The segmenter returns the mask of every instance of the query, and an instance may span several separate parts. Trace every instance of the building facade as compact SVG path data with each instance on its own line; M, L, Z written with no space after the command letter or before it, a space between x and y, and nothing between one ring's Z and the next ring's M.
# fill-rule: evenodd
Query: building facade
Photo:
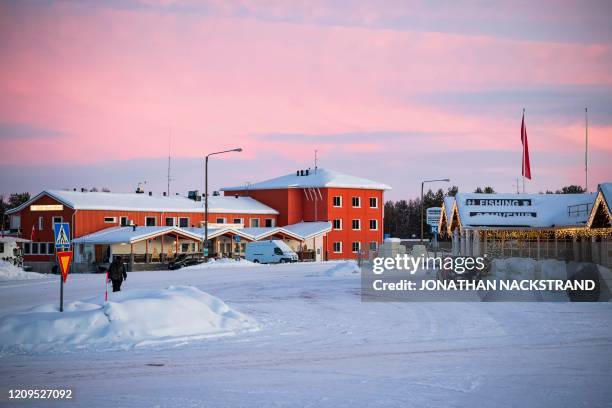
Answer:
M355 258L367 251L376 251L383 238L384 202L384 191L391 188L387 185L370 180L342 174L326 169L307 169L273 179L243 186L222 188L223 193L247 197L251 197L279 211L278 222L280 226L301 222L328 221L332 223L332 229L326 238L325 247L326 259L348 259Z

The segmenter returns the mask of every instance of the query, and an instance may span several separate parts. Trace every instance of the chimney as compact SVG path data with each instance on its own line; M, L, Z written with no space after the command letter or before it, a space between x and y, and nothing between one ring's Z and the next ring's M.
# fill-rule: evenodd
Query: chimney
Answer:
M167 195L167 193L165 192L163 192L163 196L166 197Z
M300 176L300 172L298 169L296 172L296 176Z
M149 191L148 194L150 196L152 196L152 191Z

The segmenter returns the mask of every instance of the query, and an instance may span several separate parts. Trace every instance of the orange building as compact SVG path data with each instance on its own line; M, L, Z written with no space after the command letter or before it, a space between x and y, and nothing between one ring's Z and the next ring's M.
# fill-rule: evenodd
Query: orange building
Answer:
M384 191L391 189L388 185L319 168L312 170L300 170L295 173L249 185L223 188L223 193L250 197L279 211L278 225L282 226L301 222L328 221L332 223L332 230L325 238L324 244L326 259L339 259L356 258L361 250L376 250L383 239Z

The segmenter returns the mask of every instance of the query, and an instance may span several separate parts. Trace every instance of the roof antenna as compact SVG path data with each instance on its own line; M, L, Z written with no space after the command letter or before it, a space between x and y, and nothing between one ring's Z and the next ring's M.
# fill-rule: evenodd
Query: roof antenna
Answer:
M172 128L169 129L168 146L168 158L167 179L167 195L169 198L170 194L170 183L172 179L171 178L171 146Z
M315 148L314 153L314 172L316 175L318 160L317 154L318 152Z

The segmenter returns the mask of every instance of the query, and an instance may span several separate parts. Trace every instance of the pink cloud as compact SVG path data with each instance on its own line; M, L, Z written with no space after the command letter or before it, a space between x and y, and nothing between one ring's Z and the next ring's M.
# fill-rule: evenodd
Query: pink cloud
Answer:
M207 151L239 145L245 148L245 157L256 157L260 151L278 151L297 160L309 159L315 147L307 141L289 144L252 137L267 133L324 134L386 130L449 133L449 137L433 138L422 147L405 143L395 146L382 145L375 140L353 143L344 150L350 154L377 151L381 156L420 149L455 150L518 149L519 112L509 112L507 117L468 114L422 103L412 96L425 92L475 91L518 86L612 85L612 47L608 44L578 44L518 41L484 36L403 31L353 26L345 27L262 21L248 18L218 17L136 10L83 9L68 3L47 8L33 7L18 15L9 13L6 5L0 5L0 49L6 62L0 66L0 121L31 124L56 129L67 136L46 139L8 140L14 153L5 159L7 163L50 163L57 158L77 163L166 155L169 130L173 133L173 155L185 157L201 156ZM580 122L565 127L550 121L543 123L528 122L533 148L567 152L580 147ZM593 149L611 150L612 127L593 126ZM306 14L321 18L327 15L325 9L312 9ZM380 19L363 8L361 18ZM277 16L285 16L287 11L277 4ZM321 149L335 149L332 141Z

